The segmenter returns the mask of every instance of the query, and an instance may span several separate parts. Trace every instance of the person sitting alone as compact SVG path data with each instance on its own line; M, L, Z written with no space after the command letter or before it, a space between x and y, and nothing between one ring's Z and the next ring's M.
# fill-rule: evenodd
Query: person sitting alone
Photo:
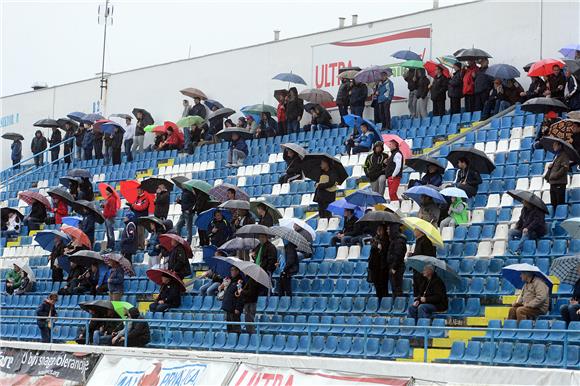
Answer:
M228 152L227 158L227 162L226 166L231 166L229 167L238 166L242 166L244 163L244 161L248 155L248 147L246 143L237 133L233 133L231 139Z
M518 321L530 319L536 319L538 316L546 314L549 308L550 297L549 293L549 289L546 283L532 272L521 272L520 277L524 284L521 292L516 302L514 302L509 310L508 319L514 319Z
M514 248L509 251L514 255L519 255L526 240L536 240L544 236L547 232L545 217L545 213L539 208L525 201L524 201L521 213L515 228L509 230L508 236L508 240L520 240L516 244Z
M20 219L18 215L14 212L10 212L6 217L7 218L2 218L2 226L1 228L2 232L2 236L9 238L15 238L19 235L21 227Z
M263 226L270 227L274 225L274 221L272 216L271 215L268 210L268 208L265 204L261 203L259 203L256 210L259 218L258 224Z
M370 131L366 122L360 123L361 134L357 136L353 135L345 142L346 152L349 155L367 152L369 152L373 144L374 134L372 131Z
M344 224L343 229L334 236L331 240L331 245L335 245L339 243L342 246L349 246L361 243L361 237L363 233L361 227L359 223L357 223L358 219L354 213L354 209L344 208Z
M442 220L440 224L440 228L442 229L445 227L456 227L454 226L465 224L469 222L469 213L467 209L467 205L461 197L454 197L448 210L448 214L449 216Z
M30 280L29 276L26 270L22 269L21 271L22 277L20 285L14 292L15 295L23 295L25 294L33 291L34 282Z
M9 271L6 275L6 290L7 294L12 295L14 291L20 288L22 280L22 272L21 268L17 265L13 263L13 269Z
M176 282L174 278L167 274L163 273L161 279L162 283L159 294L154 302L150 304L149 309L152 313L159 312L165 312L171 308L178 308L181 304L181 292L180 285Z
M283 153L283 158L287 165L285 173L279 178L279 184L288 183L297 180L302 179L302 160L297 153L290 149L285 149Z
M35 200L32 205L31 213L24 218L24 223L28 228L30 230L39 230L41 225L45 223L47 219L47 209L45 205L40 202Z
M415 288L419 289L419 293L414 293L414 302L409 306L408 313L408 317L416 320L423 318L432 318L433 313L446 311L448 307L447 291L445 285L441 279L436 273L433 266L429 264L424 266L422 273L422 278Z
M424 174L420 180L411 179L408 184L408 188L416 186L421 186L430 185L438 187L442 185L443 179L442 169L434 165L429 165L427 169L427 173Z
M460 189L464 190L469 198L473 197L477 194L478 188L482 181L480 174L477 171L470 168L470 164L468 159L464 158L460 158L458 161L458 167L459 169L456 177L455 186Z
M438 224L440 216L440 208L438 204L434 201L432 197L425 195L421 195L420 200L420 208L418 213L418 217L430 223L435 226Z
M573 291L572 296L568 304L563 304L560 308L560 313L562 318L568 326L570 322L575 321L580 321L580 303L579 305L580 297L580 278L575 283ZM580 275L580 263L576 268L577 273Z

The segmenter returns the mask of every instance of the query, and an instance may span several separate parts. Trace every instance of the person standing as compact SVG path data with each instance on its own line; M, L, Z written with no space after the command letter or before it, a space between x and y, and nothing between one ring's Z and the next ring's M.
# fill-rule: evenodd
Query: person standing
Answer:
M416 92L417 88L417 69L408 69L403 76L403 77L407 84L408 92L409 92L407 106L408 104L409 114L411 118L415 118L417 113L416 111L417 105L417 96Z
M41 341L44 343L51 343L52 337L51 333L52 333L53 320L48 318L53 318L57 316L57 312L55 306L58 300L58 295L55 293L50 293L46 299L39 305L36 311L37 320L37 324L40 330L41 334Z
M54 207L52 211L53 211L54 215L54 222L57 226L58 225L62 224L62 221L63 217L68 216L68 205L66 201L58 196L54 196L53 199L53 203Z
M425 71L422 69L417 69L417 80L416 99L417 97L416 116L419 118L423 118L427 117L427 111L429 91L429 81L425 74Z
M474 95L475 91L475 81L474 83L475 76L478 70L475 61L469 60L467 66L464 70L463 75L463 92L465 104L465 110L469 112L475 111L475 99Z
M43 165L43 157L42 152L47 149L47 140L43 135L41 130L37 130L33 139L31 143L31 150L34 155L35 166L38 167Z
M352 81L352 85L349 92L349 97L350 113L363 118L366 99L368 95L368 90L366 84L357 81L353 79ZM392 100L392 93L391 98Z
M287 123L286 112L285 101L286 103L286 93L279 93L277 96L278 103L277 107L278 135L285 135L287 131L286 124Z
M553 150L556 156L553 162L547 164L547 172L544 178L550 185L550 197L551 203L554 209L558 206L566 203L565 196L566 198L566 186L568 182L568 172L570 168L570 159L568 155L565 151L562 151L562 145L557 142L553 142Z
M92 246L94 245L95 239L95 230L96 216L94 212L84 207L80 207L78 211L82 218L81 222L79 224L79 228L86 234L90 241Z
M580 94L579 83L580 83L578 75L571 72L568 66L566 74L568 78L567 82L567 86L565 90L565 100L567 104L571 111L580 110Z
M103 155L103 151L104 133L100 130L96 131L93 127L93 134L94 136L93 143L95 159L99 160L104 158ZM105 162L106 164L106 159Z
M104 133L103 135L104 147L104 165L107 165L111 163L112 159L112 151L113 133Z
M81 123L77 129L74 135L75 137L76 155L76 159L78 160L82 160L83 158L83 148L82 143L83 145L84 136L86 133L84 126L85 125Z
M243 312L244 316L245 328L246 333L250 334L254 334L256 329L254 324L257 307L257 303L259 295L262 290L263 286L250 277L249 276L246 282L241 289L241 290L236 293L236 296L240 297L242 301L243 305Z
M474 93L473 97L474 103L474 111L482 111L489 96L492 88L494 79L486 73L489 63L488 59L481 59L480 64L478 69L474 75Z
M112 154L112 164L117 165L121 164L121 151L123 143L123 133L119 127L115 127L112 137L111 148Z
M88 123L83 123L84 127L84 134L82 138L83 160L91 160L93 156L94 133L93 132L92 125Z
M132 262L132 256L136 253L138 249L137 236L137 228L135 222L135 215L131 212L129 212L124 219L125 226L121 234L120 247L120 251L123 256L128 260Z
M52 134L50 138L49 142L51 149L50 151L51 155L51 162L55 162L59 157L60 150L60 146L56 146L59 145L62 141L62 137L60 132L60 128L54 127L52 129Z
M284 242L284 258L283 263L280 264L281 274L280 272L279 287L279 296L287 296L292 297L292 279L293 275L297 274L299 270L299 261L296 244L288 242Z
M448 95L450 99L450 114L457 114L461 112L461 102L463 85L462 72L462 67L461 62L456 62L453 66L454 72L452 77L448 83Z
M176 225L176 232L181 238L183 226L187 226L187 240L190 245L192 240L193 224L193 209L196 202L196 198L193 192L187 189L183 189L180 197L176 201L181 207L181 214L178 221Z
M72 154L73 150L74 142L74 129L73 125L67 121L64 125L65 135L63 140L65 141L64 146L64 161L67 165L71 163Z
M133 161L132 151L132 147L134 140L135 133L136 127L132 122L132 118L128 115L125 119L125 131L123 135L123 141L125 153L128 163Z
M340 127L346 127L343 117L348 114L349 97L350 89L350 81L343 78L339 87L336 98L336 103L341 119Z
M228 322L240 323L241 319L241 312L242 314L244 304L239 294L242 290L243 286L242 285L243 281L238 268L233 265L230 269L229 285L225 286L225 284L220 285L220 290L224 290L224 294L222 302L222 309L225 313L225 320ZM234 333L239 334L241 331L241 326L238 324L227 324L226 328L228 333Z
M166 219L169 211L170 201L170 196L169 192L164 184L159 184L156 190L156 196L154 202L155 209L154 212L154 216L162 220Z
M376 228L376 233L371 242L371 249L368 264L368 280L374 284L377 298L381 299L388 296L388 271L387 256L389 244L389 240L385 225L381 224Z
M398 201L399 199L397 192L403 174L403 170L404 160L403 156L399 149L399 146L397 142L393 140L386 143L390 150L390 155L387 159L385 169L385 173L389 195L389 199L392 201Z
M22 143L19 139L15 139L11 145L11 158L14 169L19 169L20 167L19 163L21 162L22 156Z
M336 200L337 180L336 172L330 168L330 163L326 160L322 158L320 168L321 172L319 180L316 184L316 188L313 201L318 203L320 218L328 218L332 217L332 213L327 210L329 204Z
M384 195L386 184L385 168L388 158L387 154L384 151L384 145L382 141L376 141L373 146L373 151L366 158L363 168L365 175L369 178L371 189L379 194Z
M137 197L135 202L129 205L130 209L133 211L135 218L145 217L148 216L150 203L149 199L142 188L139 186L137 189ZM137 225L137 245L138 249L143 250L145 247L145 228L141 225Z
M448 78L443 75L443 71L441 66L436 66L436 74L430 87L431 98L433 105L433 116L440 116L445 115L446 93L448 89Z
M110 186L105 189L107 194L103 212L103 216L105 219L105 224L107 240L107 248L110 252L115 249L115 236L114 232L115 218L117 214L119 200L112 188Z
M381 82L379 85L377 92L377 101L380 107L380 114L382 125L382 130L390 130L391 124L391 118L390 107L392 100L394 96L394 87L393 82L389 79L390 71L385 70L381 72Z
M562 318L566 323L567 327L571 321L580 321L580 303L579 305L580 297L580 278L575 283L571 298L568 304L563 304L560 308L560 313ZM577 273L580 275L580 264L576 268Z
M302 99L298 97L298 93L296 87L291 87L289 90L288 99L286 105L286 113L287 127L288 133L297 133L300 128L300 122L302 118L304 111L304 104Z
M277 255L277 250L273 243L269 239L267 235L260 234L258 236L259 244L250 252L250 256L258 266L259 266L269 275L270 279L276 269L278 260Z
M117 261L111 260L110 263L111 266L109 272L108 282L109 296L111 301L119 301L122 299L124 292L124 270Z
M386 261L387 261L388 276L387 277L391 284L392 294L392 298L403 296L403 277L405 270L405 264L404 260L407 252L407 238L401 233L399 224L389 224L386 228L389 241L387 251ZM385 285L387 289L388 292L388 285Z
M133 153L139 149L139 152L142 153L144 152L144 139L145 133L144 128L149 125L154 123L150 115L145 115L142 110L137 110L136 114L137 122L135 126L135 131L134 142L132 146L131 151Z

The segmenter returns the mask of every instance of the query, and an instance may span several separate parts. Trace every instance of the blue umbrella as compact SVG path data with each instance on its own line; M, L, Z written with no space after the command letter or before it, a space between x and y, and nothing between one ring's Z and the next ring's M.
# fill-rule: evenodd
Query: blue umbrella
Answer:
M259 124L261 119L261 114L249 113L245 110L251 106L245 106L240 109L240 113L241 111L245 117L246 116L251 115L255 122Z
M372 142L381 141L381 136L379 131L375 124L368 120L364 119L359 116L352 114L347 115L343 116L344 121L348 126L352 128L356 128L358 133L362 133L360 126L363 122L367 124L367 127L376 135Z
M486 74L492 77L499 79L505 80L512 79L516 78L520 76L519 70L515 67L511 65L507 64L493 64L486 70Z
M97 113L92 113L94 114L87 114L83 117L81 118L81 122L84 123L88 123L92 124L97 121L107 119L101 115Z
M217 259L214 257L217 250L216 246L211 245L209 246L203 246L203 260L208 266L210 268L219 275L223 277L226 277L230 275L230 270L231 264Z
M272 79L298 84L306 85L307 84L301 76L291 73L281 73L273 77Z
M67 117L72 120L77 122L80 123L85 116L86 114L82 112L72 112L68 114L67 113Z
M216 107L219 109L224 107L221 103L215 100L208 99L203 102L211 111L214 108L212 107Z
M525 263L519 264L513 264L506 266L502 268L502 276L508 281L516 288L521 289L524 284L520 277L520 273L525 272L533 273L536 276L544 280L549 288L550 292L552 291L553 284L549 277L540 270L537 266Z
M351 204L366 208L366 207L381 203L386 203L386 199L380 194L376 192L372 191L368 189L360 189L345 197L346 201Z
M576 53L578 51L580 51L580 44L570 44L561 48L559 51L565 58L571 59L575 59Z
M364 214L364 209L359 206L348 203L344 197L342 199L335 201L329 205L327 209L332 213L339 216L344 216L344 209L354 209L356 217L361 218Z
M465 191L461 189L454 187L448 187L443 189L439 192L442 196L453 197L458 197L462 198L467 199L468 197Z
M443 261L435 257L429 256L419 255L415 255L407 258L405 262L406 266L415 270L421 272L426 265L432 265L434 268L436 273L441 279L445 284L447 288L461 285L461 280L457 273Z
M76 227L78 228L78 224L82 221L82 217L78 216L67 216L62 218L62 222L63 224L71 226Z
M68 258L68 256L59 256L57 259L58 264L60 268L62 268L66 273L70 272L70 262Z
M429 186L414 186L406 191L404 194L406 196L413 200L419 204L421 204L421 196L424 195L431 197L434 201L441 204L445 204L446 202L445 198L441 194L440 192Z
M200 213L195 222L196 227L202 230L207 231L210 223L214 217L214 213L219 209L213 208ZM221 210L224 218L229 222L232 216L231 212L228 210Z
M122 125L119 124L115 122L111 122L109 123L105 123L100 126L101 130L104 134L112 135L114 131L115 127L118 127L124 134L125 130Z
M418 54L412 51L408 50L401 50L392 54L391 56L397 59L406 60L422 60L421 56Z
M45 250L50 252L54 249L54 245L55 237L59 236L66 245L70 242L70 237L66 233L56 230L45 230L38 232L35 236L35 240L38 244L40 246Z

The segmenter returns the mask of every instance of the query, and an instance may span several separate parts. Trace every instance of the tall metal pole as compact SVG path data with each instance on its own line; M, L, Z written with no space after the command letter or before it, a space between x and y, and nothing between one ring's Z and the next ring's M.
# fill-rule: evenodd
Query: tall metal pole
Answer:
M105 87L104 83L105 81L104 74L105 62L106 46L107 28L109 12L109 0L106 0L106 2L104 12L104 31L103 38L102 61L101 72L100 87L101 89L100 96L101 101L103 98L103 92Z

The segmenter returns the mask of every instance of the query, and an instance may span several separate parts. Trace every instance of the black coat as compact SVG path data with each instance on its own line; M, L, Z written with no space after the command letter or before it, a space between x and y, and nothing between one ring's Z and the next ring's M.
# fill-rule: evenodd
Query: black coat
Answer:
M469 169L464 170L459 168L456 178L456 185L462 185L467 186L468 190L466 192L470 198L476 195L478 190L478 186L482 183L481 175L477 171Z
M350 85L348 81L341 83L338 90L336 98L336 104L339 106L348 106L349 102L349 97Z
M387 252L387 261L390 268L399 271L404 271L405 267L404 261L407 251L407 240L405 236L399 233L398 235L391 235Z
M203 118L206 118L206 110L205 106L201 103L199 103L199 104L191 106L188 113L189 116L199 116Z
M413 256L423 255L426 256L431 256L435 257L436 255L436 248L432 243L427 236L422 236L416 240L415 247L413 254Z
M528 229L528 231L535 232L537 237L543 237L547 231L545 217L545 213L541 210L534 206L530 207L524 206L521 212L520 217L515 227L519 230Z
M420 297L425 297L425 304L433 304L438 312L446 311L448 307L448 300L445 285L435 272L430 280L423 278L415 288L418 289L418 293L414 293L415 300L419 300Z
M577 280L574 286L572 297L572 300L580 301L580 279L578 280Z
M41 203L37 201L33 202L31 211L29 215L29 217L33 218L41 222L45 222L47 217L47 210L45 206Z
M57 129L56 131L53 131L49 142L51 147L56 145L62 142L62 137L60 132L61 131ZM51 150L57 150L60 148L58 147L55 148Z
M47 141L45 137L44 136L38 137L34 136L34 137L31 143L31 149L32 153L36 154L41 152L47 149Z
M474 94L481 93L489 93L493 86L493 78L486 73L487 67L481 69L475 73L474 84Z
M417 85L416 94L418 99L423 99L427 97L429 90L429 81L426 76L420 76L417 81Z
M209 237L212 245L219 247L226 242L230 238L232 234L231 227L225 219L223 219L220 221L212 220L210 223L208 228L209 232ZM216 232L212 232L213 228L216 228Z
M352 87L351 86L350 93L349 102L350 106L364 106L368 94L368 90L366 84L362 83L358 83Z
M462 76L461 71L456 71L451 78L448 83L448 96L451 98L461 98L463 94L462 95L463 84L463 80Z
M442 98L445 99L447 90L448 88L448 80L449 79L442 75L434 78L431 87L431 99L434 100Z
M191 211L194 207L196 203L196 196L191 191L187 190L183 190L183 191L180 198L180 203L182 212L186 212Z
M236 296L237 288L237 281L241 280L241 276L231 277L231 282L225 290L224 295L222 302L222 310L223 310L229 313L233 313L237 310L240 314L243 310L244 303L242 297Z
M112 141L112 148L115 149L121 149L124 141L123 140L123 132L122 132L119 130L118 130L113 134Z
M266 212L264 216L260 218L258 224L261 225L268 227L270 227L274 225L274 221L272 215L271 217L270 213Z
M143 321L137 322L133 321L127 335L127 347L145 347L150 341L150 329L148 323ZM135 320L143 320L139 318Z
M287 164L286 173L285 173L288 178L290 178L298 175L298 176L302 177L302 161L299 156L295 155L295 156L291 158L287 157L287 153L285 151L284 154L284 160L285 160Z
M90 210L87 214L83 215L81 223L79 224L79 228L86 234L91 242L92 243L94 243L95 231L95 226L96 218L95 214L91 211Z
M46 302L47 301L43 301L38 307L36 311L36 316L43 317L47 317L50 315L51 317L55 317L57 316L57 312L55 306ZM37 323L39 327L47 327L48 321L47 319L37 319Z
M249 277L247 281L242 288L241 299L244 304L248 304L257 303L260 292L263 286L260 284L250 277Z
M277 256L277 250L275 246L268 240L264 245L260 244L253 249L255 255L254 259L255 261L258 254L258 252L262 247L262 252L260 260L260 267L266 271L267 273L272 274L276 270Z
M529 87L527 91L526 90L526 94L525 99L529 99L537 97L543 97L543 93L545 92L546 88L546 84L544 80L542 78L538 77L533 77Z
M358 218L354 215L349 218L344 217L344 224L342 232L344 236L358 236L362 234L362 230L360 225L358 222L357 224Z
M371 249L369 258L368 262L368 266L369 278L371 282L375 283L382 277L381 272L382 272L388 269L388 263L387 259L388 257L389 239L387 238L381 239L375 235L371 243Z
M173 281L166 285L165 284L161 286L159 295L156 301L162 300L166 304L172 308L178 308L181 304L181 295L180 286Z
M327 110L321 107L320 108L320 113L313 121L314 124L321 124L323 125L330 126L332 118L331 117Z
M168 191L161 191L163 192L157 193L154 201L155 207L154 212L154 216L161 219L165 219L168 215L170 203L170 195Z
M325 190L332 187L336 185L337 181L337 177L336 172L332 169L330 169L329 172L324 173L328 176L328 182L323 183L319 183L319 184L316 188L314 197L313 201L322 204L330 203L336 200L336 191L331 191Z
M182 279L187 276L191 276L191 267L185 251L182 245L178 245L170 251L168 262L167 266L169 270L176 272L178 276Z
M290 276L298 273L299 269L299 261L296 246L292 243L287 243L284 248L285 254L285 266L283 272Z
M409 91L415 91L417 88L417 83L416 70L412 69L409 69L405 74L403 77L406 82L407 82L407 86Z
M287 121L295 121L301 119L303 115L304 109L304 103L301 98L297 98L293 100L289 100L286 104L286 117Z

